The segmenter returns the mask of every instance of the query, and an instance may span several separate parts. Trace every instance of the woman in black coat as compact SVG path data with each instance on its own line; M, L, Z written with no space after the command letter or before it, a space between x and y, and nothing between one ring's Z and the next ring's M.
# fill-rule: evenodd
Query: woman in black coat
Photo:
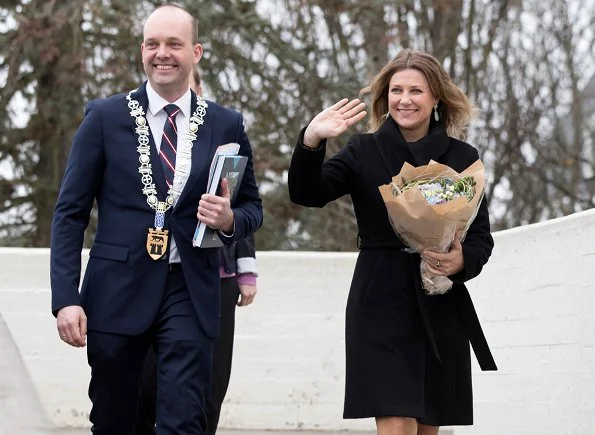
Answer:
M357 221L359 253L347 303L346 316L346 378L344 418L375 417L378 435L436 435L441 425L469 425L473 423L470 351L470 342L483 370L496 370L495 365L464 283L478 275L491 254L493 244L485 198L462 244L456 239L448 253L426 251L420 255L405 252L403 244L393 231L378 186L389 183L405 161L415 166L428 164L430 160L445 164L460 172L479 158L477 149L458 139L472 117L474 108L462 91L455 85L437 60L428 54L405 50L388 63L364 91L371 97L370 134L353 135L344 149L325 162L325 139L338 136L365 117L364 104L356 100L343 100L319 113L300 134L289 169L289 191L292 202L309 207L320 207L346 194L351 196ZM447 294L428 297L421 288L420 265L423 258L434 274L448 276L455 284Z

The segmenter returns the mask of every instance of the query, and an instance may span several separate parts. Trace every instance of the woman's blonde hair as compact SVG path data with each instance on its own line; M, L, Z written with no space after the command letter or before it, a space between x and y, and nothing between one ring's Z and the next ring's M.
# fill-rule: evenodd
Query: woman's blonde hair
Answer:
M445 124L448 135L455 138L464 139L466 128L478 111L461 89L456 85L437 59L427 53L406 49L401 52L387 64L382 69L374 78L369 86L361 90L360 94L362 98L369 94L371 98L370 118L368 123L369 131L374 132L378 130L386 117L389 110L388 105L388 94L390 80L395 73L408 69L414 69L420 71L426 78L433 96L439 100L438 111L440 118Z

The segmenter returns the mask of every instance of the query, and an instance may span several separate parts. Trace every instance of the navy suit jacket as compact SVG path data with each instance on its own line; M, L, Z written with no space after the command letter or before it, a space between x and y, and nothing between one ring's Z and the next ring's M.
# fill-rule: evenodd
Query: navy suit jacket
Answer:
M168 269L168 259L152 260L146 250L147 229L154 227L155 211L147 205L139 170L138 138L135 129L135 120L130 114L125 93L104 99L92 101L86 107L84 119L75 136L55 209L52 228L50 269L53 313L66 306L81 305L86 312L89 330L119 334L134 335L147 331L156 317L164 292ZM192 247L192 239L197 223L196 213L200 197L206 190L210 162L218 145L234 142L240 143L240 154L249 158L237 198L233 205L235 217L235 233L226 243L241 239L259 228L262 223L262 208L253 170L251 146L244 130L242 115L209 101L204 124L200 127L193 145L191 173L175 207L166 213L166 227L175 239L189 292L199 320L207 336L218 335L220 302L219 258L216 248L201 249ZM80 293L81 256L84 234L95 199L98 206L98 226ZM161 163L150 133L153 179L160 201L165 200L167 189ZM133 95L147 113L148 101L145 83ZM192 92L192 113L196 108L196 98Z

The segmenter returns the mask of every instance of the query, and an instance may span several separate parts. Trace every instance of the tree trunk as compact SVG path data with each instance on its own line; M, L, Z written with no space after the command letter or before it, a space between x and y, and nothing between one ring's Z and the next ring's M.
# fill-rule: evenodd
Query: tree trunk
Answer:
M75 0L62 0L57 7L51 2L42 1L44 13L37 21L38 35L44 39L37 42L39 49L35 54L39 56L35 60L39 67L36 93L38 105L37 112L30 121L31 137L38 142L38 160L33 172L33 207L36 213L36 224L35 233L30 242L32 246L42 247L49 246L53 211L72 138L81 119L83 104L81 90L83 79L83 64L84 56L82 32L82 2Z

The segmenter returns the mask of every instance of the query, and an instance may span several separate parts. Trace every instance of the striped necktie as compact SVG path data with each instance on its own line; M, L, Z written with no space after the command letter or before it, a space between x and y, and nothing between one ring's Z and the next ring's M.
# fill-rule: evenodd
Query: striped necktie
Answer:
M175 118L180 110L175 104L170 104L164 107L167 117L164 126L161 144L159 153L164 171L165 177L168 187L172 186L174 177L177 147L177 130L175 122Z

